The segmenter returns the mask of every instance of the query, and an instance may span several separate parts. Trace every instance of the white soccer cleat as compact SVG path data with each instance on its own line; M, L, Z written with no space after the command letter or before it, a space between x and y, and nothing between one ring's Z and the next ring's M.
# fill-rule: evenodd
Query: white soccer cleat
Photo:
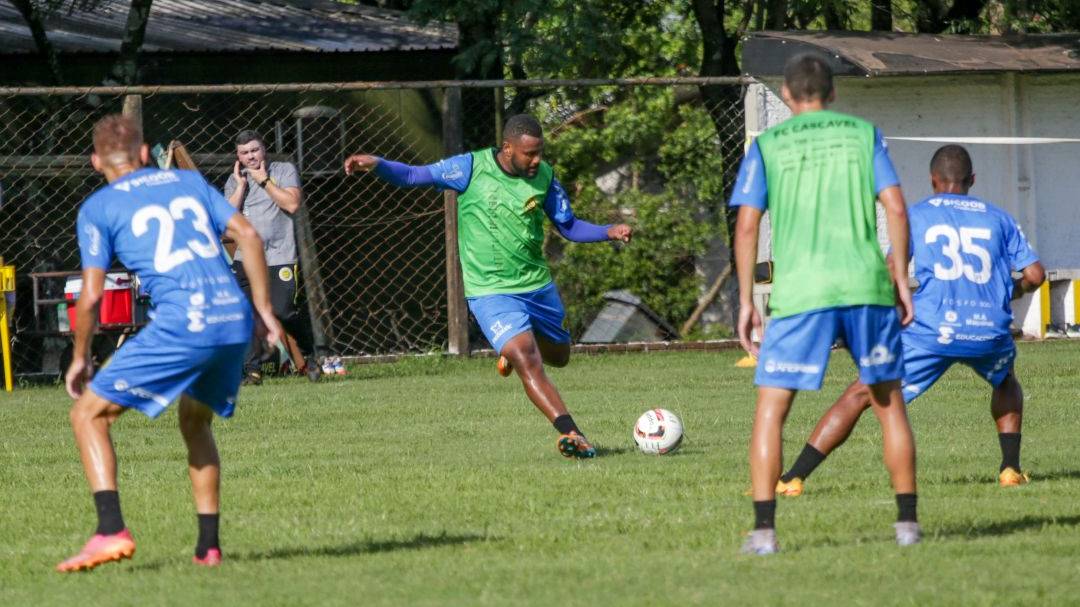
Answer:
M893 524L895 530L896 542L898 546L910 546L921 542L921 527L917 522L907 521L899 522Z
M776 536L775 529L756 529L749 533L740 550L740 554L757 555L761 556L774 554L779 552L779 545Z

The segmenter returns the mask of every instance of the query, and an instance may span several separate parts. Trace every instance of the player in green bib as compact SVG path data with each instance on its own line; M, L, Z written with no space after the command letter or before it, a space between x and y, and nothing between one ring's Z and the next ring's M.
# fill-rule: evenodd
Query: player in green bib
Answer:
M501 146L459 155L425 166L411 166L361 153L345 160L345 172L372 171L379 177L399 187L433 187L457 191L458 242L466 299L484 334L500 356L497 367L503 377L516 370L530 399L559 432L558 449L566 457L591 458L597 453L575 423L554 385L544 372L543 364L565 367L570 357L570 334L564 329L565 312L543 253L545 216L550 220L562 236L574 242L629 241L633 232L627 224L595 225L574 217L566 191L555 178L551 166L542 160L544 141L540 123L529 115L515 115L507 121Z
M915 449L899 385L904 370L899 328L912 320L913 309L907 280L908 226L906 207L883 137L873 125L859 118L825 109L835 99L831 70L824 59L813 54L793 57L785 67L782 94L794 117L762 133L749 148L741 166L730 205L739 207L735 238L735 256L740 289L740 312L737 327L742 346L758 360L755 382L759 387L750 451L755 527L742 548L745 553L768 554L778 551L775 529L775 493L781 472L783 423L798 390L820 389L832 346L839 338L845 343L859 369L860 380L871 388L874 409L883 427L885 459L896 495L899 513L895 529L898 545L917 543L922 535L916 518ZM769 323L759 349L751 340L751 329L761 332L761 319L751 300L761 218L766 209L771 217L774 271ZM894 263L889 268L878 244L875 198L885 207Z

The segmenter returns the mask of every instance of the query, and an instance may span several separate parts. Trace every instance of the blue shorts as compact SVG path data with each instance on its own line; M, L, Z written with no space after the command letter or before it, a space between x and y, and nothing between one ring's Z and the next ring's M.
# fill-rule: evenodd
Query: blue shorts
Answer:
M531 330L538 336L554 343L570 343L570 334L564 327L565 311L554 282L540 289L530 292L514 294L497 294L468 298L469 307L489 342L496 352L501 352L507 341L519 334Z
M961 363L971 368L994 388L999 386L1012 370L1017 352L1014 344L1010 343L1007 347L979 356L949 356L927 351L904 344L904 363L903 394L905 403L909 403L924 393L955 363Z
M864 305L818 310L772 320L766 327L755 376L755 383L760 386L802 390L817 390L821 387L833 344L839 338L844 340L859 370L859 380L868 385L901 379L904 371L899 319L893 306Z
M234 413L236 399L242 377L243 362L248 348L248 343L205 347L190 347L174 345L161 345L144 331L125 343L114 355L106 367L100 370L89 385L94 393L107 400L127 408L135 409L151 418L156 418L183 393L211 408L218 416L229 417Z

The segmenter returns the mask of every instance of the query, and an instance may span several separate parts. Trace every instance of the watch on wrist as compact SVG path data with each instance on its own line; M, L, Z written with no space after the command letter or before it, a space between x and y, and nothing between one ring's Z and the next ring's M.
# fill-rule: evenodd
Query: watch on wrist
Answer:
M261 188L265 188L266 186L270 181L270 177L268 175L268 177L260 182L258 182L258 184Z

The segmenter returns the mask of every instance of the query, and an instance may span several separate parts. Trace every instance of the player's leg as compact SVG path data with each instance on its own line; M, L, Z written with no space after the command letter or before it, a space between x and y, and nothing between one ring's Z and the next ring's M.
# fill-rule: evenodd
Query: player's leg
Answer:
M569 363L571 351L571 340L569 332L565 328L565 310L554 282L544 287L534 292L516 296L526 309L544 364L558 368L564 367ZM497 366L500 375L508 376L512 369L512 363L505 357L500 356Z
M595 449L587 440L574 421L557 389L544 370L544 360L539 346L532 331L527 331L510 338L501 349L500 354L508 360L519 377L529 399L534 405L548 420L561 435L557 444L561 453L568 457L592 458L596 455Z
M776 488L776 493L789 496L802 495L804 482L832 451L846 441L861 416L870 406L870 389L859 381L854 381L822 417L791 468L781 476Z
M970 366L993 387L991 399L991 413L996 423L1002 458L999 474L999 484L1004 487L1015 486L1026 484L1030 478L1020 469L1020 448L1023 410L1023 392L1013 370L1016 353L1015 346L1011 345L1003 351L996 352L991 355L968 361Z
M98 517L98 526L93 536L84 546L80 552L57 565L57 571L67 572L91 569L107 562L129 558L134 554L135 545L130 533L126 528L121 514L117 484L116 458L110 435L110 427L126 409L103 398L88 387L70 410L70 419L86 477L93 495Z
M907 414L900 380L904 373L904 353L900 338L900 326L895 309L890 306L857 306L845 309L843 317L844 336L859 371L860 381L869 386L872 406L882 428L884 460L892 482L898 507L898 516L895 526L897 544L910 545L920 541L921 533L917 520L917 500L915 466L915 444Z
M212 429L213 416L231 417L234 411L239 385L239 372L245 344L236 344L210 349L201 366L200 373L181 397L179 409L180 429L188 451L188 466L198 524L198 535L193 562L202 565L214 566L221 562L222 554L219 538L220 502L220 459Z
M220 461L211 426L213 413L209 407L186 394L181 397L178 413L180 430L187 448L189 473L198 521L199 534L196 545L194 559L197 564L217 565L222 560L218 533L219 517Z
M791 405L798 390L820 389L837 328L835 310L822 310L773 320L766 328L755 376L758 392L750 449L751 490L755 520L754 528L743 545L742 552L762 555L775 553L779 548L775 533L776 489L782 466L782 428Z
M871 406L870 390L864 383L857 381L850 385L836 402L820 420L792 468L782 476L776 492L788 495L801 495L805 481L830 453L845 442L863 412ZM909 404L933 385L948 369L955 360L904 345L904 377L901 388L905 403Z

